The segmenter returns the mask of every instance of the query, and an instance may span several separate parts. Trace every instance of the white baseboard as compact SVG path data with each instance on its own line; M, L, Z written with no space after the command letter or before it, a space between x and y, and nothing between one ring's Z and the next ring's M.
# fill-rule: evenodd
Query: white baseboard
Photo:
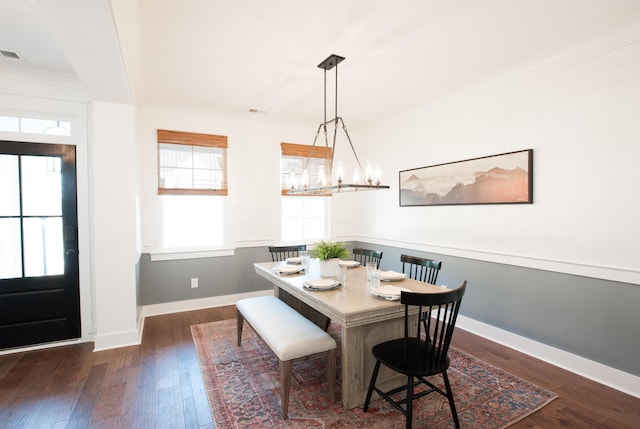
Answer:
M0 356L5 355L20 353L38 350L42 350L50 348L65 346L79 344L83 342L81 339L75 339L73 340L69 340L40 344L29 346L13 348L12 349L0 350Z
M209 297L205 298L181 301L143 306L141 313L141 319L151 316L189 311L204 309L229 305L234 305L240 299L258 296L273 295L273 288L268 290L230 295Z
M640 398L640 377L612 368L576 355L512 333L464 316L459 316L456 327L460 328L541 360L630 395Z
M94 339L94 351L100 351L122 347L137 345L141 343L140 339L141 339L139 328L133 330L125 331L103 335L96 335Z

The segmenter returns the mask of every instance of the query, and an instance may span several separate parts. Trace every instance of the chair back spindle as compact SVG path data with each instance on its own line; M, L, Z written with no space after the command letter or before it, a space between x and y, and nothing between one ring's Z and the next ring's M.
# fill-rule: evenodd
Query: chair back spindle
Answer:
M308 250L306 245L293 245L291 246L269 246L269 251L271 255L273 262L284 261L288 258L293 257L299 256L299 252Z

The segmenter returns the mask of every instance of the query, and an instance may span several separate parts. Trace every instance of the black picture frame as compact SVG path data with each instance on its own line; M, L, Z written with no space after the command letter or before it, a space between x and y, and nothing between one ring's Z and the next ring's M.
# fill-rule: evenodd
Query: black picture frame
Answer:
M405 170L399 171L399 201L401 207L418 206L487 204L533 204L533 149L516 151Z

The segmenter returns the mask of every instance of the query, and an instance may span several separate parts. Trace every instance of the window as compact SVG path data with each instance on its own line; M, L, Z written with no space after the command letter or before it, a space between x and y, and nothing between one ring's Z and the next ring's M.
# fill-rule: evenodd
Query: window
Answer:
M328 173L328 162L331 158L332 148L288 143L281 143L281 189L282 195L286 195L287 191L291 188L292 184L296 184L301 183L303 172L306 168L308 176L308 183L314 184L319 182L318 178L322 170ZM332 195L328 193L325 195Z
M329 197L298 197L292 198L282 196L281 238L282 242L303 241L307 242L315 240L325 239L329 237L328 224L328 219Z
M50 135L71 136L71 123L67 121L34 118L10 116L0 116L0 131L22 133L41 134Z
M204 195L227 195L226 153L227 145L227 137L214 135L162 130L158 130L158 178L158 194Z
M225 198L223 197L196 195L160 195L162 223L162 247L166 249L184 249L218 247L226 243Z
M286 195L291 186L292 181L301 181L303 169L307 169L310 183L317 183L319 171L324 168L326 172L328 160L331 156L331 148L287 143L281 143L281 206L282 210L281 223L281 240L285 242L300 241L309 241L329 238L329 194L312 196L298 195Z
M223 246L226 242L227 219L226 212L227 178L226 163L227 137L214 135L162 130L158 130L158 189L162 230L161 247L166 250L186 250L215 248Z

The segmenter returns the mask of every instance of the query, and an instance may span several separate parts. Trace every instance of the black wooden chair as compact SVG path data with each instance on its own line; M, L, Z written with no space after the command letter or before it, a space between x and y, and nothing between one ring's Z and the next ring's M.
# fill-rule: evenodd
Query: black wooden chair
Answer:
M358 262L362 265L365 266L367 262L371 262L372 261L376 263L376 268L379 269L380 263L383 253L382 251L376 251L368 249L360 248L354 248L352 252L354 257L354 260Z
M271 255L273 262L283 261L290 257L295 257L299 256L299 252L308 250L306 245L294 245L292 246L269 246L269 251Z
M436 284L437 278L443 262L424 258L402 254L400 259L402 263L402 272L406 274L410 278L420 281L432 284Z
M448 352L462 298L465 292L467 282L463 281L461 285L456 289L440 293L424 293L402 292L400 301L405 307L404 338L387 341L374 346L372 352L376 360L363 409L367 413L373 390L406 416L406 429L412 428L413 412L413 401L430 393L437 392L447 397L456 429L460 427L450 383L446 372L450 364ZM375 386L381 364L407 377L407 384L385 392ZM420 314L427 312L433 316L426 325L426 333L421 322L409 316L409 306L417 306ZM424 377L442 374L445 390L436 386ZM423 385L425 389L414 394L414 386ZM402 398L396 400L391 396L406 391ZM412 319L417 326L415 331L409 326ZM421 422L421 427L426 426L425 422Z

